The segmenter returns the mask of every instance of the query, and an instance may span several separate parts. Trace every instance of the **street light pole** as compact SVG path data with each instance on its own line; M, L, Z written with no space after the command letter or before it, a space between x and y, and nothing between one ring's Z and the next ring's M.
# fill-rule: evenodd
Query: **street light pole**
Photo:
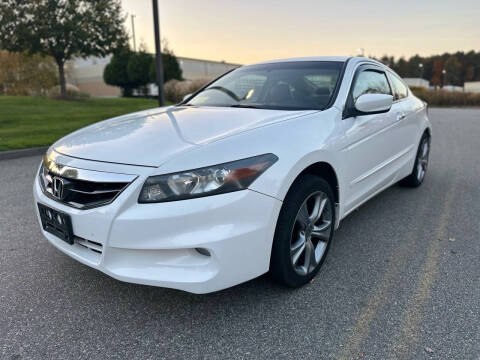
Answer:
M156 78L158 90L158 103L160 107L165 105L165 101L163 89L163 71L161 50L160 39L160 30L158 12L158 0L152 0L154 21L155 44L156 54Z
M134 21L135 15L132 14L131 16L132 32L133 44L134 48L134 52L136 52L136 43L135 32Z

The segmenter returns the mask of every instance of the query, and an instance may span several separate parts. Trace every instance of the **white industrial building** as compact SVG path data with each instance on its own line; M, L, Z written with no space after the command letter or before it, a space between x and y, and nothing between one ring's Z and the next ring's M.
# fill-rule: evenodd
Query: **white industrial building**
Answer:
M429 88L429 81L422 78L403 78L403 79L408 86L415 87Z
M473 82L465 82L464 85L464 90L465 92L480 93L480 81L475 81Z
M189 80L201 79L210 78L215 78L221 75L234 68L241 66L240 64L227 63L224 61L215 61L205 60L183 57L176 57L182 70L182 75L184 79Z
M464 87L452 85L444 85L442 89L443 90L453 92L464 92Z
M444 85L441 89L445 91L456 92L464 92L462 91L469 92L467 91L474 92L480 92L480 82L474 82L468 83L466 82L464 87L452 85ZM419 87L433 90L438 89L433 86L430 86L428 80L421 78L403 78L406 84L411 87ZM466 85L470 83L472 85Z
M91 57L84 59L79 58L69 62L67 66L68 82L93 97L116 97L121 95L120 88L108 85L103 81L103 73L105 66L110 62L110 56L103 58ZM215 61L189 58L176 56L182 71L182 75L184 79L191 80L209 78L213 79L236 67L240 66L239 64L227 63L223 61Z

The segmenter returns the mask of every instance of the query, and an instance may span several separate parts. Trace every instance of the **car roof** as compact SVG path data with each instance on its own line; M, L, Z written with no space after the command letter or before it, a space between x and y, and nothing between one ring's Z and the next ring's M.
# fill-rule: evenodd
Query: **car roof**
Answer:
M269 64L267 63L289 62L312 61L337 61L344 62L351 57L345 56L316 56L314 57L301 57L289 58L277 59L265 61L254 63L248 65Z
M358 62L367 61L372 62L379 65L383 65L375 60L370 58L357 56L358 57L344 56L315 56L313 57L299 57L291 58L277 59L265 61L249 64L250 65L267 64L272 63L291 62L314 61L321 61L342 62L346 62L347 60L352 61L356 63Z

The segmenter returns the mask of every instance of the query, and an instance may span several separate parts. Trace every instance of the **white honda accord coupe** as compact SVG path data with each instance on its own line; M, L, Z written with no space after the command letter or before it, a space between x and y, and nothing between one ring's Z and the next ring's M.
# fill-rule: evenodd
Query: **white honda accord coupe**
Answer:
M34 183L35 206L43 234L54 246L75 259L122 281L174 288L196 293L212 292L238 284L268 272L279 282L291 287L298 287L310 281L320 269L331 245L334 232L343 218L370 198L397 182L412 187L418 186L424 181L429 157L431 130L426 104L414 96L402 80L389 68L373 60L359 57L313 57L271 61L237 68L212 82L177 105L143 111L103 121L74 132L55 143L45 155Z

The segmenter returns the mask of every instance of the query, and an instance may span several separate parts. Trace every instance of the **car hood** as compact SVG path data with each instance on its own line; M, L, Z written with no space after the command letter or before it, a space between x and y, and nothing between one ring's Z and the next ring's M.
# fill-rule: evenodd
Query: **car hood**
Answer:
M56 152L69 156L85 159L117 163L150 166L158 166L176 154L238 133L258 127L315 112L311 110L301 111L267 110L262 109L207 107L191 107L179 106L153 109L122 116L100 122L81 129L61 139L52 146Z

